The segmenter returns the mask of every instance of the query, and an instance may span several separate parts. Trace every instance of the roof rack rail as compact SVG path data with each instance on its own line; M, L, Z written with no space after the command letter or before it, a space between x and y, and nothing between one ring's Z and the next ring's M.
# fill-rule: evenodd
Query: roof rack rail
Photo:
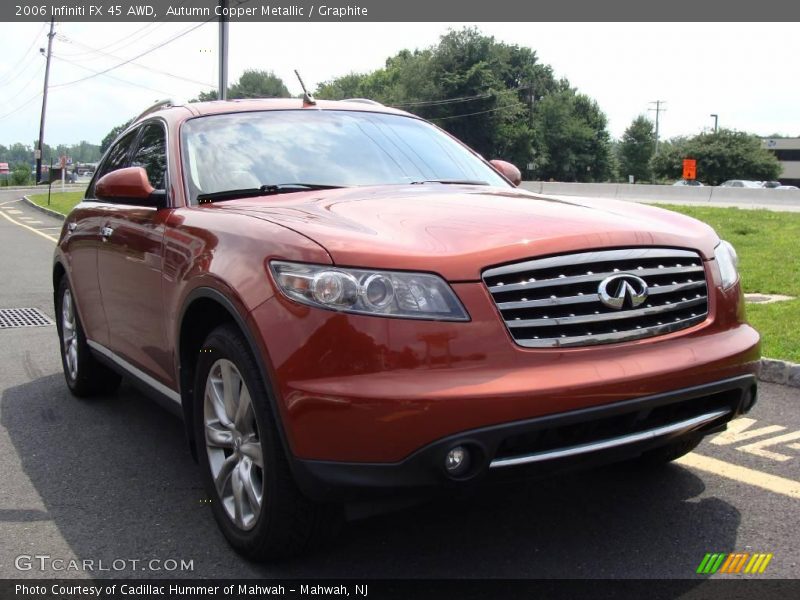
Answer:
M172 99L166 99L158 101L146 109L132 121L135 122L152 113L163 108L171 107L175 106L179 106L182 104Z
M365 98L349 98L341 101L347 102L360 103L379 106L384 106L383 104L374 100L369 99Z

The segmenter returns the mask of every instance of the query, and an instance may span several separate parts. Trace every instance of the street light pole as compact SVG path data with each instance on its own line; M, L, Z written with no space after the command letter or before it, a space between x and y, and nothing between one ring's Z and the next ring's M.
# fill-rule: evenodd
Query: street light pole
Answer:
M219 22L219 69L218 98L221 100L227 100L228 63L228 17L226 17L228 6L228 0L219 0L220 15Z
M717 133L718 131L718 114L710 114L710 116L714 118L714 132Z
M43 143L43 140L48 90L49 76L51 57L52 42L54 35L54 19L51 17L50 29L48 36L48 42L46 58L46 64L43 91L43 95L38 143L36 151L36 176L35 183L41 181Z

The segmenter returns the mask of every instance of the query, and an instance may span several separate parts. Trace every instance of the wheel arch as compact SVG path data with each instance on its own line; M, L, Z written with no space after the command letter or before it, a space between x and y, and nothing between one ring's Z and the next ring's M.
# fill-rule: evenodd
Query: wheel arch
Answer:
M56 260L53 265L52 272L53 294L54 302L54 306L56 301L56 297L61 280L67 275L66 269L60 260Z
M186 297L178 322L178 330L176 334L177 350L176 354L184 425L187 438L193 458L197 460L197 446L193 428L195 403L194 394L195 364L203 342L211 331L220 325L227 323L233 323L243 336L255 360L268 394L268 401L285 453L291 465L294 461L289 447L265 359L246 317L233 300L218 290L210 287L203 286L194 289Z

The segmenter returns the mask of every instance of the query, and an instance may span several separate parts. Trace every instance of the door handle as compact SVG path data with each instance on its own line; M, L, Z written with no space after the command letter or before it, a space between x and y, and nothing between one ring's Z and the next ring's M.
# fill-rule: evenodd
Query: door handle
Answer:
M74 232L77 227L77 223L75 222L69 222L67 225L67 229L69 233L70 233Z
M113 233L113 228L106 226L105 226L101 228L101 236L103 240L103 241L107 241Z

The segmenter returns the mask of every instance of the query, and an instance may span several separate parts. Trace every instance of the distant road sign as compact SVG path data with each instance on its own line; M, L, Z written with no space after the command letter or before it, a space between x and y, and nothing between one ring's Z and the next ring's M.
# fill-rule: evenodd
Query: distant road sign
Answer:
M692 180L696 179L696 159L683 159L683 180Z

